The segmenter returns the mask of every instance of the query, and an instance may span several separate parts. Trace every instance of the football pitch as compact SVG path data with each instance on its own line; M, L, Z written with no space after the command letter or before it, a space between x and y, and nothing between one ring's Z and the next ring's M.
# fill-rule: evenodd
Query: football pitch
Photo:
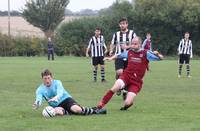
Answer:
M100 73L98 69L98 80L95 84L92 80L92 67L90 64L90 60L83 57L56 57L56 61L47 61L47 57L0 57L0 131L200 131L200 72L199 68L200 62L199 60L191 60L191 78L186 78L185 66L184 65L182 78L177 78L177 70L178 66L176 60L165 60L158 62L154 62L150 64L150 71L146 73L143 88L137 97L133 107L132 107L127 111L120 111L122 100L121 96L114 96L106 107L107 111L106 115L77 116L75 115L46 119L42 117L41 113L43 108L47 105L46 102L36 111L32 110L32 105L35 99L35 91L38 85L42 83L40 74L43 69L47 68L52 71L55 79L59 79L62 81L65 88L80 105L91 107L95 106L104 94L113 84L115 80L114 66L114 62L106 62L106 83L100 83Z

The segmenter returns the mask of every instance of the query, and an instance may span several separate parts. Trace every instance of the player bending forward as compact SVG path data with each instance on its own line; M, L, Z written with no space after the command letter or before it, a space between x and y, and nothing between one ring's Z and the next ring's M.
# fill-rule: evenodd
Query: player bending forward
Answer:
M119 90L124 88L125 86L128 87L128 93L123 105L120 110L126 110L131 106L133 105L134 99L141 89L142 88L143 80L142 80L145 74L146 70L148 66L149 61L158 61L164 58L163 57L158 51L150 52L152 51L143 50L141 47L141 38L136 36L133 39L130 46L130 50L117 55L115 55L111 57L107 57L103 60L108 60L110 61L117 58L121 57L128 58L128 63L127 67L119 78L115 83L112 88L108 91L106 93L97 106L100 110L101 109L109 102L113 95L115 93Z
M105 109L101 109L84 107L80 106L71 96L64 88L61 81L59 80L54 80L52 76L52 73L47 69L41 73L43 81L43 83L37 88L36 93L36 99L33 105L33 109L36 109L40 107L38 106L41 106L43 97L48 103L50 107L51 106L55 109L55 113L56 115L75 114L85 115L96 114L106 114L106 110Z

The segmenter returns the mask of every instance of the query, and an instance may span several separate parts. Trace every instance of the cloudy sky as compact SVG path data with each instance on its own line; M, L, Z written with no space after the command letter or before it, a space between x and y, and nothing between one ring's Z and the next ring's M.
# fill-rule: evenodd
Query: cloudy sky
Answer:
M70 3L68 4L67 9L70 9L72 11L79 11L83 9L88 9L97 10L108 7L116 0L70 0ZM10 0L10 9L13 10L21 10L23 8L26 1L27 0ZM1 0L0 5L0 10L3 11L8 10L8 0Z

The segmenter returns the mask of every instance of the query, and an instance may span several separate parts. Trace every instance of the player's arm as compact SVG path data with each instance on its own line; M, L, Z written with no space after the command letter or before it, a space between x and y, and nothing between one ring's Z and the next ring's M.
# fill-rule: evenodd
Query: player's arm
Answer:
M111 43L110 46L109 55L112 56L113 55L113 51L115 47L115 46L116 45Z
M116 46L116 33L114 33L112 39L110 46L109 55L110 56L114 55L113 54L114 49Z
M109 61L114 60L118 58L123 58L121 59L126 58L128 58L128 51L124 51L124 52L120 54L116 54L110 57L105 57L104 60L108 60Z
M64 88L61 82L62 81L57 81L57 83L56 88L57 86L56 92L56 96L55 96L52 98L47 101L49 102L58 102L61 97L63 96L64 92Z
M108 51L105 43L105 40L103 40L103 45L105 50L104 53L105 55Z
M179 46L177 50L179 56L180 52L182 45L182 39L179 43Z
M154 52L150 51L147 51L147 59L150 61L158 61L163 59L164 58L162 54L161 54L157 51L152 51Z
M191 54L190 52L190 58L193 58L192 45L192 40L191 42L190 50Z
M147 40L146 38L143 42L142 47L143 50L146 44L146 40Z
M86 50L86 57L89 57L89 52L91 45L92 41L92 37L89 42L88 46Z
M41 106L43 97L42 92L39 88L36 90L36 99L34 103L33 104L33 109L37 109Z

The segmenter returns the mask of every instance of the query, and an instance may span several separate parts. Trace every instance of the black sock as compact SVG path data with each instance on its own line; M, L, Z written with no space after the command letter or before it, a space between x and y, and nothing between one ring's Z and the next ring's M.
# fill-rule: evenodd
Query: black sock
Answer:
M186 65L187 76L191 75L190 74L190 65Z
M126 110L134 104L129 104L131 105L126 105L119 110Z
M182 65L183 64L179 65L179 75L181 75L182 69Z
M103 67L101 70L101 79L104 80L105 80L105 71Z
M93 71L93 76L95 82L97 78L97 69L96 67Z

